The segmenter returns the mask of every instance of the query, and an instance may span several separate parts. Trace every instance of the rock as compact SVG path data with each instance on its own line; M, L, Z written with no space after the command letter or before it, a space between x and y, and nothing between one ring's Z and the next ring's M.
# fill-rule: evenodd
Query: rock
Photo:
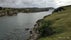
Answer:
M30 32L31 35L32 33L32 31L28 31Z
M8 17L9 16L13 16L13 13L11 12L7 12Z
M29 30L29 28L25 28L25 30Z
M2 16L5 16L5 13L1 13Z
M0 12L0 17L2 17L1 13Z

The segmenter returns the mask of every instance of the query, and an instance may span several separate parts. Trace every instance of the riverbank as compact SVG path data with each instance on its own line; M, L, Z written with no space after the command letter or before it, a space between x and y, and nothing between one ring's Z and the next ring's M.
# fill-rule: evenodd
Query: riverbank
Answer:
M50 7L51 8L8 8L0 7L0 17L7 16L13 16L18 14L19 13L33 13L40 12L49 11L49 9L55 9Z
M70 31L71 31L71 18L70 17L71 17L71 6L64 6L63 8L64 8L65 10L63 10L61 11L59 10L59 11L54 12L50 15L49 16L46 16L41 20L38 21L37 23L40 23L38 24L39 25L38 28L36 28L39 31L40 30L40 34L44 35L44 36L39 35L42 37L38 38L38 40L71 40L71 32ZM50 29L48 29L49 26L52 30L51 32ZM43 21L45 21L44 23ZM45 24L44 26L43 24ZM48 26L48 24L50 25ZM45 36L44 34L46 34ZM46 30L49 30L49 31ZM41 30L43 30L41 31ZM46 31L44 32L44 31ZM54 31L52 32L52 31ZM40 21L40 22L39 22ZM49 21L49 22L48 22ZM41 24L42 24L42 25ZM47 28L47 29L46 28ZM49 31L50 31L50 32ZM52 34L53 33L53 34Z

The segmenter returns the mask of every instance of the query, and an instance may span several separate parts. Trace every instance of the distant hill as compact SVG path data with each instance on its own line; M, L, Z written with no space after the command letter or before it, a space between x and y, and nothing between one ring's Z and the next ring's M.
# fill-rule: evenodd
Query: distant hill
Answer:
M50 9L55 9L51 7L47 8L8 8L0 7L0 11L3 11L1 10L6 11L13 11L22 12L31 13L29 12L33 13L31 12L37 12L48 11Z

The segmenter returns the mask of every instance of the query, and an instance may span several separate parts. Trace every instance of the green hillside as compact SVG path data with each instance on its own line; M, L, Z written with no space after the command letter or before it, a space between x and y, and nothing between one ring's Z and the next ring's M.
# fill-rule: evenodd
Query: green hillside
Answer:
M43 20L46 22L51 21L52 24L50 26L53 30L54 31L56 32L52 35L44 37L41 37L37 40L71 40L71 6L66 6L62 8L66 9L65 10L58 12L52 12L54 13L50 15L45 17Z

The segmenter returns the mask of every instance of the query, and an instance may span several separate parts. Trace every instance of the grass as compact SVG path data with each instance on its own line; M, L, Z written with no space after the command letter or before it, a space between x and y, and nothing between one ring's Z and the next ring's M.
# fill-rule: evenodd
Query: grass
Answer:
M48 21L49 20L53 22L51 26L53 29L53 30L57 32L56 34L50 36L44 37L39 38L38 40L71 40L71 6L67 6L69 7L64 7L66 10L60 12L56 12L52 14L51 15L46 17L46 18L43 19L46 21Z

